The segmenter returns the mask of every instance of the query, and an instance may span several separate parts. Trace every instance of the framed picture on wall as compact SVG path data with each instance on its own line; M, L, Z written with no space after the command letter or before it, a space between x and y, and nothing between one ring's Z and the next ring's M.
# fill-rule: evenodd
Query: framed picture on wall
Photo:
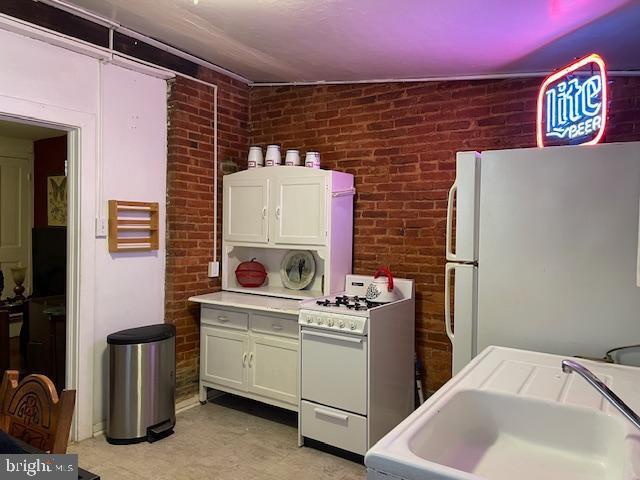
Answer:
M67 220L67 176L49 176L47 179L47 204L48 226L66 226Z

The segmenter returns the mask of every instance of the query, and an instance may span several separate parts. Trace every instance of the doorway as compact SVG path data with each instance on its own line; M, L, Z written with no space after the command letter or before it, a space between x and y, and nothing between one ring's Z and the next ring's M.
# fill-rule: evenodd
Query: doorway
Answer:
M0 343L6 347L0 355L0 371L6 369L18 370L21 377L34 373L46 375L53 381L59 391L66 387L67 315L67 175L67 131L46 126L30 124L7 119L0 119L0 308L8 313L0 329Z

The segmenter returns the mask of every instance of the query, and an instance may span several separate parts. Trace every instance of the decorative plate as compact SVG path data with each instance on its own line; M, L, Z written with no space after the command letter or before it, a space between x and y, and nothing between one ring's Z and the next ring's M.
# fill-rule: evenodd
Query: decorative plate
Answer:
M301 290L305 288L313 281L315 274L315 261L311 252L295 250L287 253L284 258L281 264L280 273L283 285L288 289Z

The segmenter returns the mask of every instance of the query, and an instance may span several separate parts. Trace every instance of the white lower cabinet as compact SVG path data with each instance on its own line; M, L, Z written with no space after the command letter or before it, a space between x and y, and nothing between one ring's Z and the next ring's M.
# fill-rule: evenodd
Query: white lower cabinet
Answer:
M294 404L298 404L298 342L294 340L258 335L253 335L250 341L249 384L249 391L255 394L260 395L284 402Z
M246 368L249 343L249 338L247 334L216 327L201 326L201 379L218 385L245 391L247 390L248 378Z
M200 380L201 400L206 400L206 388L212 388L247 397L292 410L298 410L298 383L299 379L298 358L299 344L297 330L297 317L293 315L267 315L261 312L214 309L203 306L201 310L201 349ZM242 317L249 319L244 324L233 320ZM220 318L227 322L222 324Z

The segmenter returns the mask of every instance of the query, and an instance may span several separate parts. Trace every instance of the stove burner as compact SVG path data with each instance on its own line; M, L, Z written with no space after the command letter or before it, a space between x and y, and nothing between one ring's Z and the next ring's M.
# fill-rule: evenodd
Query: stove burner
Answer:
M327 307L347 307L345 308L358 311L367 310L377 305L359 296L352 296L342 295L335 297L334 302L329 299L319 300L316 301L317 305Z

